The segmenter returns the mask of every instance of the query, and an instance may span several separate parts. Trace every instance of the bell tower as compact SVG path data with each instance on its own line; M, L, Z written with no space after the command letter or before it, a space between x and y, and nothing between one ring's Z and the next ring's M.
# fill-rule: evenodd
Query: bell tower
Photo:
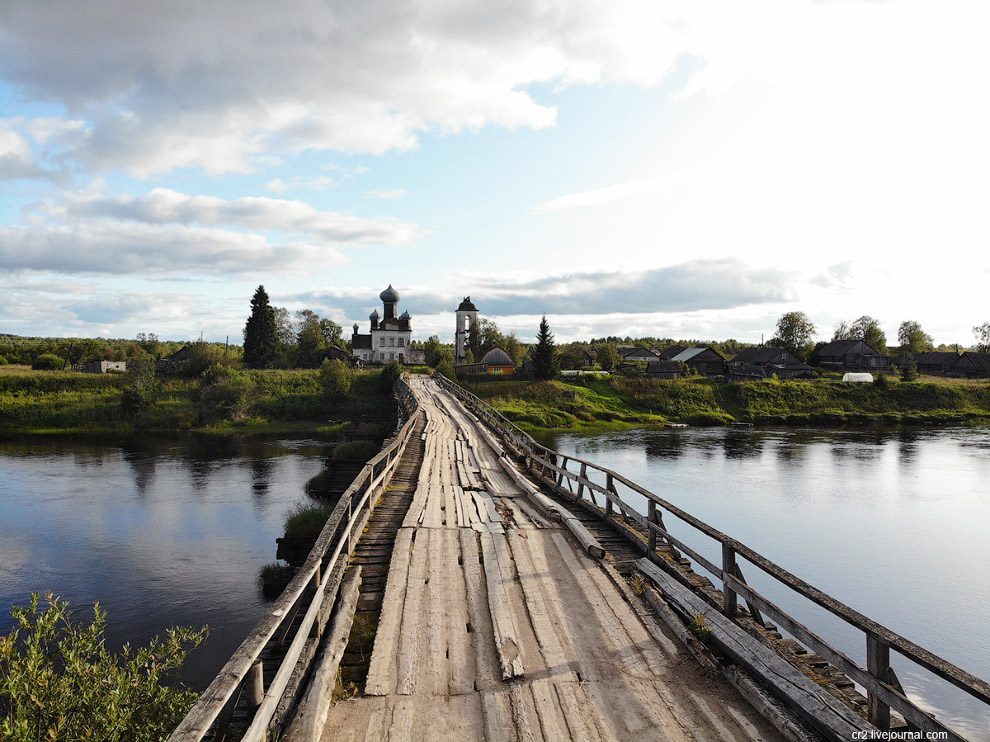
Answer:
M478 309L471 301L470 296L466 296L457 308L456 315L455 348L455 365L463 364L465 360L465 355L470 336L471 324L477 320L478 314Z

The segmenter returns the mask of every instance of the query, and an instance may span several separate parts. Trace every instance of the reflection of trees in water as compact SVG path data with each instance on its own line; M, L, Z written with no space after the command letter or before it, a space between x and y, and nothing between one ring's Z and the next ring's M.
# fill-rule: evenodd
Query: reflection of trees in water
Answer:
M723 448L726 458L733 459L743 459L758 458L762 452L762 442L757 434L741 430L733 429L726 432L723 441Z
M898 458L900 463L906 466L910 466L916 463L918 454L918 443L922 436L921 431L904 429L898 432L897 439Z
M128 438L121 443L121 450L123 459L133 471L135 484L140 494L144 495L154 481L156 473L156 467L162 448L160 440L156 439Z
M687 436L679 432L654 432L647 437L645 443L645 451L648 458L656 458L666 460L675 460L683 457L689 444Z

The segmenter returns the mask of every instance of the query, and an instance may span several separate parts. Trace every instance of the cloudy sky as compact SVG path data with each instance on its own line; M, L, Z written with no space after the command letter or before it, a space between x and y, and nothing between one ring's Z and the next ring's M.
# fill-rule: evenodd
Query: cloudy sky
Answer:
M254 288L263 283L276 304L362 325L388 283L399 289L418 338L453 338L453 310L465 294L504 329L530 340L544 312L560 341L616 334L758 341L785 311L804 310L827 339L838 321L868 314L880 319L892 342L901 320L917 320L939 342L973 343L972 326L990 320L988 238L990 151L990 45L984 40L990 9L983 1L877 0L526 0L497 3L470 0L288 1L4 0L0 5L0 331L24 335L204 337L239 342Z

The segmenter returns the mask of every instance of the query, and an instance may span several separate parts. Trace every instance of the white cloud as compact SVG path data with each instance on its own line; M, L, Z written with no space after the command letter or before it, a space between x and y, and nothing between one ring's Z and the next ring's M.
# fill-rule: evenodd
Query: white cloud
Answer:
M276 178L266 183L265 189L271 192L282 193L296 189L304 189L322 191L327 190L338 185L338 182L331 178L324 176L296 176L285 180L281 178Z
M587 191L565 195L532 208L537 211L558 211L570 209L594 207L619 201L639 195L654 192L674 186L681 179L677 176L670 176L654 177L619 183Z
M157 225L178 225L229 226L262 231L277 230L305 236L309 239L324 243L358 245L375 243L395 246L408 245L421 234L417 225L386 217L364 218L342 213L321 211L303 201L253 197L230 200L209 196L183 194L170 189L158 188L140 196L111 195L90 191L66 193L60 200L43 208L49 214L65 220L90 219L124 220Z
M93 220L65 226L0 227L0 270L9 272L24 271L40 271L64 274L91 274L149 276L231 275L250 274L264 271L279 275L303 274L314 265L329 267L346 263L346 258L338 249L300 242L272 245L262 236L226 230L105 220Z

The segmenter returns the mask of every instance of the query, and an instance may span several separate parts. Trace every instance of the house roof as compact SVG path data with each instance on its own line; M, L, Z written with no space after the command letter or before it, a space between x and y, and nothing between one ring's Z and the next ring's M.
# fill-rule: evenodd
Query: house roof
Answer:
M482 358L480 363L488 365L514 365L512 358L505 351L497 347L488 351Z
M953 363L953 367L960 366L970 367L982 371L990 371L990 353L985 353L971 352L967 351L959 357L959 359Z
M354 350L372 349L372 335L353 334L352 339L352 346Z
M712 354L720 359L724 360L720 353L707 346L702 347L695 347L687 348L669 360L681 362L686 362L707 352Z
M650 350L639 346L622 346L617 349L620 355L625 358L635 355L647 355L657 359L657 355Z
M671 345L659 352L658 355L661 360L671 360L680 353L688 349L688 346L678 345Z
M884 355L877 351L860 339L833 340L820 348L816 351L818 356L842 356L854 352L866 355L875 355L879 356Z
M787 349L770 347L756 347L745 349L735 356L732 362L754 365L764 365L783 369L812 371L812 367L804 363Z
M934 352L928 352L915 354L913 358L916 364L933 365L945 365L955 361L959 354L953 351L945 352Z

